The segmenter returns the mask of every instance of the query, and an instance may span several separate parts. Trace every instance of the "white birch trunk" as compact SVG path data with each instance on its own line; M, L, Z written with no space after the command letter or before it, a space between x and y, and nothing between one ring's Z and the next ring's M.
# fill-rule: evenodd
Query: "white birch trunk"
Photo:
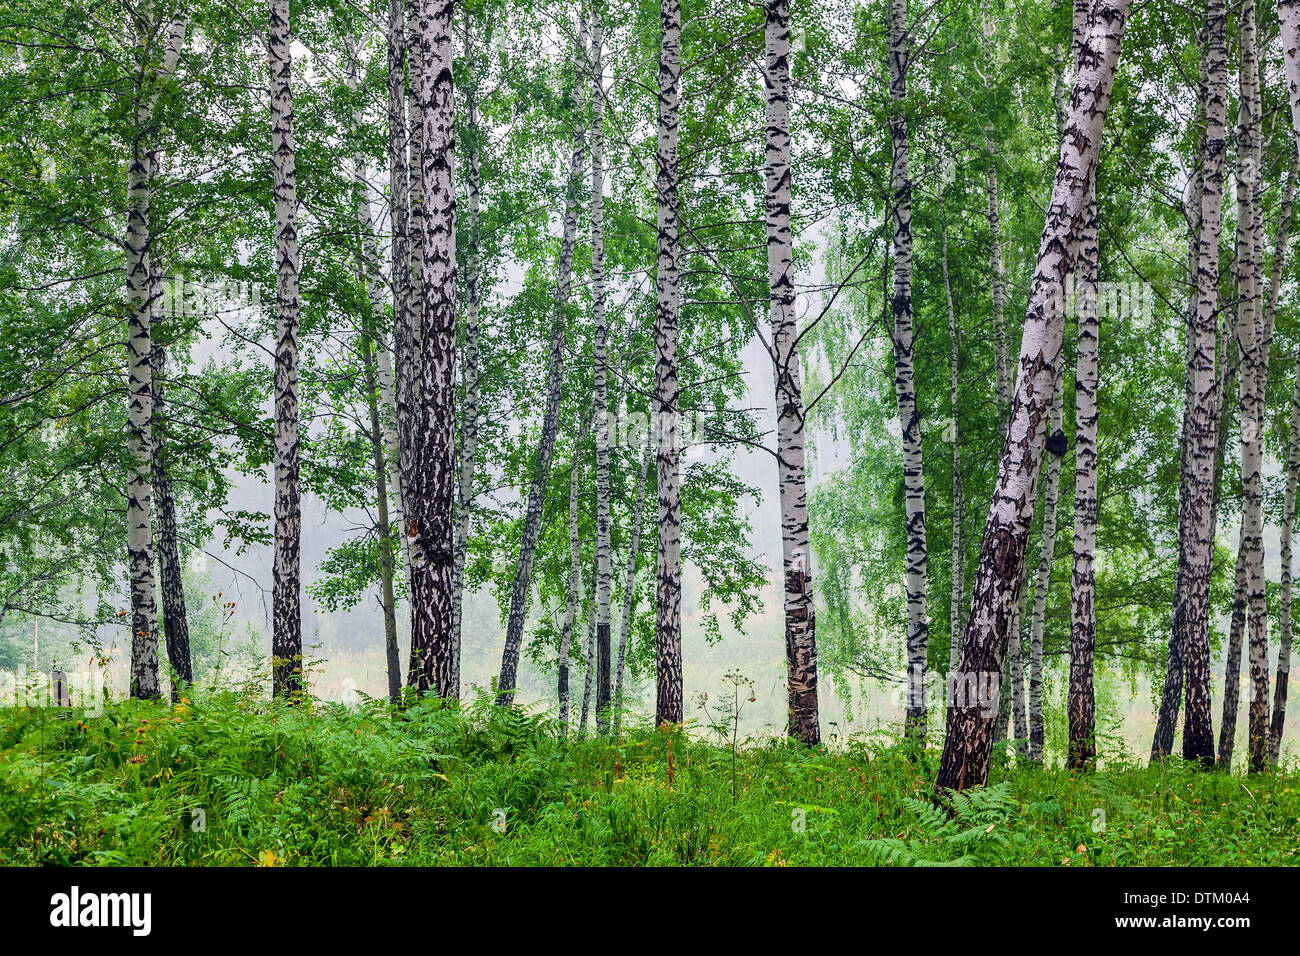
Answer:
M1225 26L1226 14L1222 0L1209 0L1206 16L1206 41L1205 149L1196 272L1197 304L1189 328L1189 391L1193 404L1185 417L1184 441L1188 443L1184 493L1179 512L1179 551L1183 572L1183 601L1180 611L1182 661L1185 675L1186 709L1183 737L1183 756L1212 766L1214 755L1210 692L1209 589L1213 558L1216 454L1222 401L1216 369L1217 353L1215 318L1218 311L1219 244L1222 225L1223 161L1226 148L1226 107L1227 61Z
M1096 628L1095 603L1095 557L1097 510L1097 397L1100 333L1098 290L1099 252L1099 225L1095 176L1088 186L1087 204L1073 278L1077 329L1075 388L1075 481L1073 555L1071 589L1070 669L1067 702L1068 732L1067 765L1076 769L1091 768L1096 757L1094 663ZM1092 0L1074 0L1075 74L1083 68L1084 38L1092 11Z
M911 275L912 264L911 205L912 184L909 168L908 122L903 104L907 91L907 74L911 53L908 31L906 0L890 0L887 24L891 111L889 122L892 146L891 187L893 200L892 221L892 249L894 268L892 300L894 373L895 389L902 436L904 500L907 544L905 576L907 615L906 653L908 668L908 701L906 711L906 734L920 740L925 740L927 717L925 697L928 633L926 602L926 573L927 559L921 418L915 392L914 339Z
M781 503L788 708L787 733L810 747L820 743L814 611L808 513L804 411L796 318L791 213L791 145L789 103L790 77L790 17L788 0L767 0L765 8L766 88L765 191L769 308L777 422L777 451L779 498Z
M276 300L274 481L275 487L274 521L272 670L275 696L292 695L301 690L302 656L300 585L301 492L299 478L298 339L299 313L299 243L298 230L290 17L288 0L271 0L268 36L274 200L274 249L276 273Z
M411 350L418 375L413 384L411 427L398 429L402 439L410 445L409 463L407 533L411 567L411 654L408 680L418 692L433 691L440 698L456 697L458 690L453 684L453 518L455 491L456 371L456 205L454 185L454 86L452 68L452 23L454 0L421 0L415 35L420 55L412 64L419 75L420 164L421 170L419 231L422 242L419 335Z
M658 522L656 607L657 653L656 724L681 724L684 719L681 631L681 532L678 355L678 329L680 302L678 123L681 93L682 14L680 0L660 0L661 39L658 78L658 114L656 156L657 240L656 378L654 406L657 436Z
M150 216L150 198L154 176L154 155L150 149L159 85L173 74L184 42L185 20L176 18L169 23L159 65L152 64L157 39L154 35L157 22L151 9L142 12L137 38L140 67L134 91L134 132L127 170L127 219L124 239L126 292L128 303L127 368L128 416L127 449L130 464L126 490L128 571L131 606L131 697L150 699L160 695L157 596L153 539L153 437L152 312L157 291L151 260L152 226Z

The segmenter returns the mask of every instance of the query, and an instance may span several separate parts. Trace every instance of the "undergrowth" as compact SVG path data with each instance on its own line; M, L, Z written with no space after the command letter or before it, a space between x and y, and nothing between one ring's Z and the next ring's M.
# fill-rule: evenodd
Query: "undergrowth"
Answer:
M178 703L124 701L86 720L48 707L0 710L0 864L245 865L516 864L649 865L1234 865L1295 863L1300 784L1289 772L1246 777L1197 770L1176 760L1158 766L1116 765L1094 774L996 765L990 785L937 807L931 796L938 755L874 738L853 739L832 751L768 742L735 748L646 727L625 726L621 740L562 739L556 722L541 712L496 709L486 695L453 708L422 700L399 712L376 700L354 709L310 700L289 707L229 692Z

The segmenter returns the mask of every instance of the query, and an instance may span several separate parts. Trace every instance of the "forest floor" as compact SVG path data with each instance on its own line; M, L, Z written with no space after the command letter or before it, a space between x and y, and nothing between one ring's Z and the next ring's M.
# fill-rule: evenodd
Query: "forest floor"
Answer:
M379 701L354 709L311 701L289 707L227 692L195 701L110 703L99 716L32 707L0 709L0 864L237 865L637 865L995 864L1060 866L1293 864L1299 862L1300 776L1288 772L1247 777L1195 769L1176 759L1160 766L1111 766L1097 774L997 765L989 787L957 798L952 815L929 800L939 756L875 738L812 751L771 742L731 748L711 731L670 735L643 727L624 728L621 743L590 737L564 742L550 716L495 709L483 698L457 711L421 702L397 714Z

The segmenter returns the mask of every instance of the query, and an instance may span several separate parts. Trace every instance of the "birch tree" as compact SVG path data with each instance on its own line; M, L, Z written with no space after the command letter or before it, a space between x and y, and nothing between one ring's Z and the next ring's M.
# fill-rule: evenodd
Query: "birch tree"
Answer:
M1197 307L1190 315L1187 350L1189 369L1186 394L1192 403L1185 414L1184 438L1187 448L1182 477L1179 511L1179 561L1182 566L1183 599L1172 624L1182 632L1170 636L1181 650L1186 690L1186 713L1183 736L1183 757L1210 766L1214 761L1210 688L1209 593L1214 541L1215 479L1221 397L1216 367L1217 353L1215 319L1218 309L1219 253L1223 191L1223 162L1226 149L1227 58L1224 4L1219 0L1209 0L1205 23L1205 139L1196 264Z
M134 130L127 170L127 218L124 242L127 307L127 370L128 414L127 451L131 466L126 485L126 505L128 572L131 604L131 696L150 699L159 696L157 596L153 542L152 427L154 410L153 377L152 314L157 287L151 263L152 224L149 213L156 155L150 148L159 85L174 73L184 40L185 24L180 18L169 22L161 51L157 47L160 25L152 6L144 7L133 20L139 65L133 93Z
M1281 33L1288 101L1297 150L1300 156L1300 0L1278 0L1277 11ZM1270 747L1275 762L1279 753L1285 718L1291 651L1291 628L1290 615L1292 572L1289 552L1283 559L1283 591L1287 615L1280 618L1280 646L1273 712L1270 725ZM1288 532L1288 543L1294 520L1294 510L1297 448L1297 409L1300 405L1300 383L1299 379L1292 404L1291 439L1288 456L1287 494L1289 503L1283 502L1291 516L1288 522L1284 509L1284 527Z
M156 506L155 529L163 623L168 660L172 674L171 695L173 702L178 701L184 688L193 682L188 620L183 582L175 501L164 434L166 419L164 386L167 363L165 346L154 336L152 341L151 380L154 400L151 427L152 446L151 457L152 484ZM156 303L162 293L154 292L150 298Z
M1043 641L1047 602L1055 553L1060 480L1065 439L1061 429L1063 410L1063 383L1059 374L1054 386L1048 427L1050 436L1059 437L1058 448L1048 457L1044 493L1044 501L1039 558L1033 585L1032 611L1029 632L1028 705L1028 759L1036 763L1042 763L1045 736L1043 718Z
M1001 675L1007 640L1007 625L1019 596L1025 548L1034 511L1035 486L1046 440L1054 383L1062 357L1064 322L1063 286L1078 255L1085 226L1090 185L1095 180L1102 126L1109 105L1128 8L1128 0L1100 0L1093 9L1081 56L1030 291L1009 426L982 545L969 618L963 640L962 675ZM978 693L973 700L954 701L948 712L947 731L937 784L940 791L957 791L986 782L992 746L991 702Z
M1249 716L1250 754L1252 769L1260 769L1266 761L1268 673L1263 538L1262 431L1269 342L1272 334L1262 313L1262 216L1259 193L1261 149L1259 70L1254 5L1253 0L1244 0L1239 16L1239 87L1236 184L1237 218L1235 271L1237 280L1236 339L1242 352L1240 373L1242 506L1239 553L1245 621L1248 632L1253 693ZM1239 690L1235 678L1241 652L1241 628L1235 627L1229 645L1218 761L1225 766L1231 765Z
M891 180L892 212L893 295L892 300L894 377L903 448L903 475L907 545L905 583L907 618L908 701L906 711L907 733L923 741L926 734L925 682L928 634L926 603L926 575L925 500L921 424L915 389L913 310L911 277L912 263L912 184L908 159L908 122L904 104L907 94L907 75L911 55L906 0L890 0L887 25L891 112L889 122L892 150Z
M1297 476L1296 462L1300 462L1300 440L1296 436L1299 411L1293 394L1289 427L1288 453L1285 465L1285 484L1280 539L1281 572L1278 621L1279 649L1272 713L1268 719L1266 763L1277 766L1285 718L1285 708L1292 641L1292 536L1294 528L1295 497ZM1286 260L1297 176L1300 172L1300 155L1293 155L1281 199L1266 301L1264 327L1271 343L1281 282ZM1258 691L1258 676L1252 671L1252 682ZM1266 685L1262 690L1266 697L1268 690ZM1267 654L1263 666L1267 668Z
M298 399L299 263L298 208L293 106L290 12L288 0L271 0L268 40L270 62L272 158L274 189L274 244L276 275L276 300L274 481L275 487L272 610L273 624L272 647L273 687L275 696L292 695L301 690L302 654L300 587L301 489L299 479L300 440Z
M417 364L410 428L399 429L402 440L409 443L407 540L411 566L411 651L408 682L420 692L433 690L440 699L459 696L454 680L453 517L455 491L456 303L456 206L453 173L454 127L454 86L452 68L452 22L455 0L421 0L415 36L419 52L412 65L419 75L420 164L421 168L419 228L422 248L419 337L409 352Z
M1207 53L1204 26L1198 32L1200 64L1197 88L1197 111L1196 116L1197 144L1192 175L1184 204L1184 216L1188 224L1187 272L1190 288L1184 316L1185 335L1184 404L1180 445L1179 494L1180 507L1187 498L1187 482L1190 476L1189 462L1192 414L1196 401L1193 370L1194 318L1198 295L1196 282L1202 199L1204 192L1208 140L1206 135ZM1182 617L1186 603L1185 556L1180 548L1176 565L1172 625L1167 651L1167 663L1151 753L1152 761L1167 756L1172 752L1176 723L1183 691L1183 634Z
M789 735L810 746L820 742L817 690L817 669L804 440L805 422L796 318L791 215L791 177L789 100L790 78L790 20L788 0L768 0L765 6L766 86L765 195L769 301L777 419L777 462L781 508Z
M657 260L656 283L654 427L657 433L657 476L658 522L656 606L656 724L681 724L684 717L681 632L681 555L680 396L677 346L680 303L680 258L678 192L678 128L681 91L682 14L680 0L659 0L661 35L658 75L658 107L656 145Z
M1097 506L1097 394L1100 335L1098 288L1099 252L1099 221L1095 176L1088 186L1087 208L1073 275L1077 328L1075 384L1075 436L1076 442L1073 558L1071 600L1070 672L1067 705L1069 729L1067 764L1074 769L1090 769L1096 757L1095 720L1094 657L1096 634L1095 590L1095 565ZM1088 27L1092 0L1074 0L1075 72L1082 70L1080 59L1084 54L1084 32Z

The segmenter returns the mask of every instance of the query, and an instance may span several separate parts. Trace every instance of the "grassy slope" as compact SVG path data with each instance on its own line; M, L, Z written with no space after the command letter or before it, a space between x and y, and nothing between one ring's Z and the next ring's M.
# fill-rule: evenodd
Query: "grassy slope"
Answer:
M111 705L103 716L85 719L40 709L0 710L0 863L167 864L804 864L965 862L1032 865L1247 864L1296 862L1295 828L1300 819L1300 781L1288 773L1250 778L1196 771L1178 763L1079 776L1056 770L998 768L991 788L961 800L954 820L924 801L938 762L934 752L915 757L884 741L861 741L836 753L795 751L772 745L740 749L733 803L730 750L677 736L672 741L672 788L668 784L668 737L641 729L628 730L621 746L590 740L564 745L547 718L496 711L481 700L460 714L419 705L395 721L379 703L352 712L335 705L274 706L229 694L196 703ZM192 810L202 809L206 830L194 832Z

